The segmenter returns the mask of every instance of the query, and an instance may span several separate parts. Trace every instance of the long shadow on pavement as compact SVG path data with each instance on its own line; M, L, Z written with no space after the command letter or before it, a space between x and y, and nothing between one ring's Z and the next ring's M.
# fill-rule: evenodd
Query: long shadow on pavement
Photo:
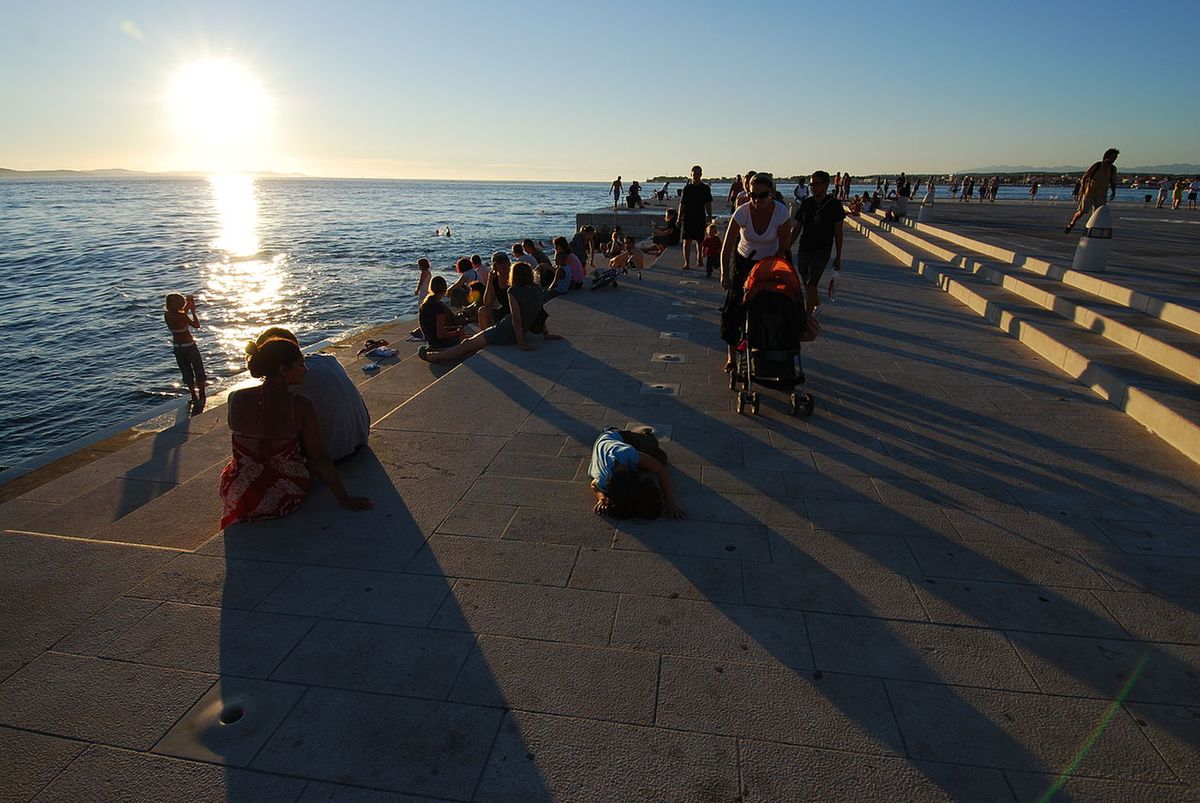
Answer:
M301 510L282 520L232 526L201 551L225 557L225 576L220 615L220 681L184 719L180 751L227 765L228 800L263 800L263 776L237 768L246 767L292 778L311 779L305 796L333 799L371 789L464 800L474 798L488 771L490 794L501 797L511 788L505 766L528 753L515 730L501 730L504 698L448 579L433 563L416 574L401 571L424 547L428 536L499 444L471 443L472 449L443 449L418 433L376 432L372 447L338 466L347 487L373 498L374 510L356 513L339 509L325 486L315 486ZM541 779L526 772L520 776L521 791L546 798ZM470 694L452 694L464 685Z
M940 699L926 699L922 702L954 712L948 719L961 728L962 750L983 749L981 760L964 763L1000 765L1018 771L1056 772L1061 767L1050 765L1045 757L1035 756L1007 731L998 711L983 712L965 698L970 692L959 694L946 691ZM646 417L650 409L659 421L693 420L697 411L670 397L659 397L653 407L633 404L619 393L605 393L605 388L621 387L625 373L592 357L580 354L559 380L568 389L610 407L622 417L635 420ZM842 604L837 612L860 616L877 616L877 607L863 597L871 591L865 587L855 587L842 576L818 565L811 555L804 553L804 545L784 538L772 538L771 547L775 564L808 566L812 588L800 605L785 598L777 607L819 610L823 600L836 599ZM813 668L797 658L805 653L781 644L779 620L762 616L761 611L738 606L729 599L705 595L746 634L798 679ZM844 695L815 680L810 685L887 752L905 754L890 718L879 719L876 705L862 706L863 695L870 696L860 688ZM1118 639L1128 639L1121 629L1113 622L1060 593L1035 583L1028 588L1047 604L1063 611L1065 620L1075 622L1087 632ZM876 634L875 652L889 656L894 664L926 668L929 679L938 677L940 668L930 665L928 657L915 653L911 646L890 635L886 627L881 627ZM769 511L753 510L731 503L733 507L707 511L709 516L761 523L772 529L782 525L763 516L801 515L799 509ZM974 563L1001 576L1012 575L1010 570L955 538L954 530L948 527L939 535L959 552L966 550ZM709 441L741 442L745 437L744 431L709 416L698 435ZM698 589L712 588L712 582L695 563L677 555L663 554ZM1088 700L1071 703L1078 709L1070 715L1078 728L1098 720L1105 707L1101 701ZM1036 642L1026 646L1043 660L1069 674L1080 671L1078 666L1063 662L1061 652L1044 650ZM1167 674L1192 672L1192 667L1160 651L1150 650L1154 666L1165 667ZM779 452L777 470L799 474L812 473L812 466L785 452ZM998 630L1014 625L989 614L987 607L973 607L968 614L981 625ZM899 515L892 526L916 536L929 535L928 523ZM963 604L960 598L947 595L935 580L923 590L955 609ZM560 422L571 414L545 401L533 414ZM681 483L685 509L691 503L702 503L704 490ZM1121 748L1100 742L1088 762L1095 767L1104 766L1104 753ZM1067 761L1075 742L1052 745L1055 763ZM884 566L895 557L870 546L863 553ZM864 455L860 469L887 476L888 470ZM745 481L755 491L769 495L774 490L751 477ZM820 437L796 440L805 449L827 444ZM700 448L699 444L680 442L681 427L673 438L677 445ZM1117 723L1127 735L1134 734L1131 722ZM879 508L876 500L861 496L857 501ZM1173 780L1173 775L1159 773L1148 780ZM911 723L923 715L910 710L906 723ZM1148 744L1143 744L1148 758L1158 758ZM1169 729L1171 723L1164 717L1157 724ZM742 504L761 504L748 497ZM589 424L590 436L595 436L595 424ZM701 677L691 677L690 682L704 683ZM1173 733L1186 741L1188 733ZM922 691L908 683L909 692ZM685 718L675 724L682 728L686 722ZM929 726L936 729L939 723L931 722ZM726 703L736 707L736 699ZM586 383L577 378L591 377ZM892 698L890 708L899 702Z

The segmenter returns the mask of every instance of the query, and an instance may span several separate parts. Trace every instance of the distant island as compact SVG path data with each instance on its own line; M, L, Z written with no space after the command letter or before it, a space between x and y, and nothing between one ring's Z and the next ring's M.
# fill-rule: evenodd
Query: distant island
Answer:
M147 172L115 168L111 169L85 170L19 170L0 168L0 179L55 178L208 178L212 173L201 171ZM298 173L278 173L266 171L253 173L257 176L268 177L313 178L307 175Z

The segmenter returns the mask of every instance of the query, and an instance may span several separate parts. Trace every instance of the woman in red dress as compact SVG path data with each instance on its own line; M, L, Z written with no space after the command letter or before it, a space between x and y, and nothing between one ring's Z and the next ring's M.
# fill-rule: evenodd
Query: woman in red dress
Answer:
M278 337L259 345L251 343L247 348L249 370L252 376L264 379L259 387L235 391L229 396L228 413L233 455L221 474L220 488L224 509L220 525L222 529L233 523L285 516L300 506L310 486L310 468L324 480L341 506L356 510L370 509L370 499L348 495L322 445L317 426L317 418L309 400L290 391L288 385L299 385L306 372L303 355L296 343ZM307 462L301 452L302 443Z

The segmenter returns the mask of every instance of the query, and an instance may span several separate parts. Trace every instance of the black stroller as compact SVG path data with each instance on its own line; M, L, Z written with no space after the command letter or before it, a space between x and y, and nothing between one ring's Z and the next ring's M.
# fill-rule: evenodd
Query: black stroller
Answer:
M737 361L730 378L730 389L738 392L737 412L742 415L748 406L753 414L759 413L759 398L755 385L789 392L790 413L811 416L815 403L812 395L804 391L805 375L802 368L800 350L802 341L809 339L804 303L804 290L792 266L783 258L773 257L757 262L745 281L743 303L746 318L744 338L737 351Z

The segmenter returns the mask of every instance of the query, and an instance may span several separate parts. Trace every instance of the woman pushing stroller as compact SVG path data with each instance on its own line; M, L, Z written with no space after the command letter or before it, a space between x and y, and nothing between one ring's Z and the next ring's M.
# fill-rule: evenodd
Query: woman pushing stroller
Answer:
M726 369L730 374L730 389L738 391L737 413L760 411L756 385L789 392L790 414L811 414L815 400L803 390L805 379L800 356L801 342L815 338L816 327L810 327L805 308L805 294L788 252L791 238L787 207L775 200L770 176L758 173L750 180L750 202L738 208L730 221L722 251L722 284L728 290L721 320L721 337L729 346Z
M742 302L745 281L756 261L774 256L790 261L791 225L787 206L774 198L774 181L768 173L756 173L749 183L749 202L738 207L731 217L723 242L720 264L722 287L728 292L721 313L720 336L729 345L725 371L734 372L736 363L736 349L742 340L745 315Z

